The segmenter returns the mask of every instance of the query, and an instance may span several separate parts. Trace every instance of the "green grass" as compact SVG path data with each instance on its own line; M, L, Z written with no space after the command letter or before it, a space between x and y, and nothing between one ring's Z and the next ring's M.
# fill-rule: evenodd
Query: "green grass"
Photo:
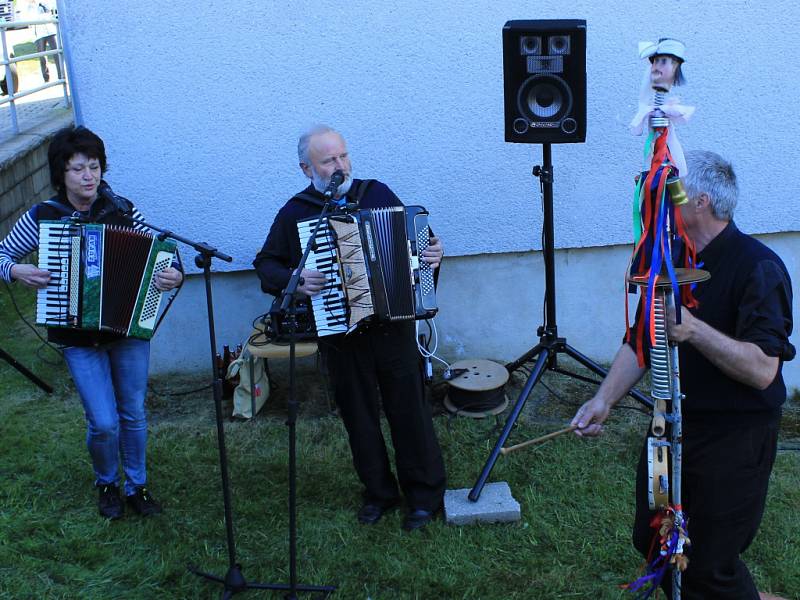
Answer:
M618 586L635 578L641 561L629 543L633 511L633 474L645 417L633 411L617 411L603 438L588 442L566 435L535 449L500 458L490 481L507 481L522 508L522 521L514 524L482 524L455 528L438 520L422 532L407 534L400 529L402 512L393 512L373 528L357 525L358 487L341 421L327 414L318 385L309 384L309 393L298 424L298 570L300 583L338 585L334 599L488 599L625 598ZM45 395L4 363L0 362L0 598L218 598L222 588L187 572L187 563L224 576L228 563L212 401L208 390L187 396L168 396L165 392L201 387L205 376L155 379L150 407L149 480L153 492L166 508L163 515L145 520L131 515L115 523L98 518L81 408L63 365L51 366L36 354L39 343L11 310L6 290L0 288L0 346L56 387L56 394ZM248 580L288 583L287 436L284 389L270 399L266 412L250 423L225 423L238 559ZM791 598L800 598L800 554L796 549L796 512L800 504L800 455L781 451L773 473L767 509L759 536L745 557L761 588ZM493 420L435 418L451 488L471 487L498 434ZM537 390L512 437L517 442L557 428L573 410ZM586 398L588 389L548 373L546 383L562 397ZM32 314L32 294L14 286L25 315ZM788 410L787 428L796 438L797 405ZM312 366L304 364L304 381L316 381ZM277 593L250 591L251 597L281 597ZM274 377L285 386L286 376L276 364ZM37 353L47 360L56 356L45 348Z
M34 41L28 41L14 44L12 52L17 57L22 57L27 55L37 53L36 45Z
M38 57L32 59L24 60L16 63L19 77L37 77L37 85L41 85L41 69ZM37 52L35 42L31 41L14 44L12 51L15 57L20 58ZM52 69L55 69L55 59L52 57L48 57L48 66L51 71L51 75L53 75ZM0 79L5 76L4 68L0 68Z

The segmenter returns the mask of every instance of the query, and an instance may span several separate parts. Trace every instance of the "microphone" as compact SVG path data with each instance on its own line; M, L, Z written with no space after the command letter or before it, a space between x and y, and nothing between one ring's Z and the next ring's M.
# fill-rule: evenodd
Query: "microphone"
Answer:
M127 215L132 211L133 207L132 203L127 199L114 193L108 184L102 179L98 187L98 195L109 201L114 208L123 214Z
M344 182L345 176L342 170L338 169L331 176L330 181L323 194L326 199L331 199L334 195L338 189L340 185Z

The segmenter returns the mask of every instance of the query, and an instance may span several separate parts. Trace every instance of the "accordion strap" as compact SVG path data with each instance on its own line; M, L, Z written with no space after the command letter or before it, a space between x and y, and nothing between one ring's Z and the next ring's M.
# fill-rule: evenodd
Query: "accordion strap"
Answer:
M128 219L128 215L113 205L107 205L94 216L77 218L81 220L101 223L110 215L117 213ZM76 212L74 208L67 206L51 199L49 199L40 203L40 204L51 208L62 215L62 219L75 217ZM127 226L132 226L132 222Z
M366 193L367 190L374 180L369 179L365 180L361 180L357 189L354 194L355 198L356 205L360 207L361 203L361 200Z
M58 212L67 217L72 217L74 213L74 209L70 209L63 204L50 199L40 202L41 205L45 205L56 210Z

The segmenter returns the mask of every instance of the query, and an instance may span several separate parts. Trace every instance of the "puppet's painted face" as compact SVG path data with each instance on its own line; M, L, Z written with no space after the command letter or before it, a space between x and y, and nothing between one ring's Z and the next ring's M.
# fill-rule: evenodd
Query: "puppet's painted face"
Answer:
M675 58L669 55L655 55L651 60L651 65L650 78L652 86L662 88L669 90L674 83L676 73L679 63Z

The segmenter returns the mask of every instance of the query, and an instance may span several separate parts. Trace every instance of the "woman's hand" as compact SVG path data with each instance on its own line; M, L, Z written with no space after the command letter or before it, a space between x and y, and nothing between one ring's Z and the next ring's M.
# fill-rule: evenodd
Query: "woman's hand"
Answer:
M14 264L11 269L11 278L33 288L40 289L46 287L51 277L50 271L40 269L31 264Z
M155 279L155 287L161 291L169 291L179 286L183 280L183 273L174 267L169 267L157 273Z

